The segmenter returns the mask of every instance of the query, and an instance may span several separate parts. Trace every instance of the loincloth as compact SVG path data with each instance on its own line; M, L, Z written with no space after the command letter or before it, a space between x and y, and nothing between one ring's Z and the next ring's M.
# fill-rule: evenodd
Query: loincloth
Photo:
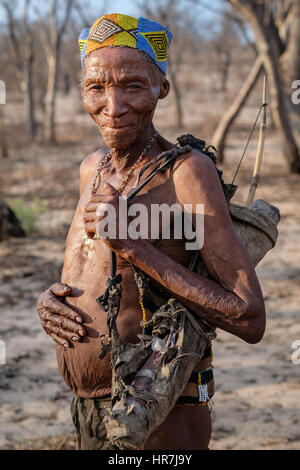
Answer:
M111 449L110 442L107 437L107 431L104 418L109 415L112 405L111 395L105 396L106 397L88 399L74 396L71 405L71 415L76 432L79 449L90 450L107 450ZM209 346L204 354L203 359L198 363L196 368L193 372L182 394L174 406L205 405L208 404L214 392L214 382L211 363L211 349ZM201 379L201 383L203 394L199 393L199 372ZM204 367L207 369L199 370Z
M107 435L106 427L104 423L104 419L111 406L111 397L93 398L91 399L74 396L71 405L71 415L76 432L79 450L110 450L110 444Z

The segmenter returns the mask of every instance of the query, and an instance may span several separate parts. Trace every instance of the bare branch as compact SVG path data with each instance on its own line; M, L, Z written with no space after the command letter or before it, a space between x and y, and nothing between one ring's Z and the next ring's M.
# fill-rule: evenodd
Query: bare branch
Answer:
M213 13L215 13L219 15L224 16L233 21L240 24L243 24L244 22L241 16L236 12L227 10L212 6L211 4L201 0L187 0L191 3L195 4L196 6L200 6L204 8Z
M51 43L54 48L58 38L57 21L57 0L52 0L50 15L50 28Z
M84 27L88 27L91 25L92 21L89 14L86 13L86 8L85 10L84 6L81 1L75 1L74 6L75 9L79 15L82 21Z
M62 37L65 32L67 25L69 21L71 12L74 2L74 0L67 0L67 3L64 18L61 26L58 30L58 34L60 38Z
M20 50L21 48L19 40L16 34L16 24L13 16L14 6L14 2L10 2L7 0L3 0L1 3L6 13L8 24L10 38L13 51L15 58L17 68L21 73L23 69L22 62L22 55Z
M107 10L108 2L109 4L108 0L103 0L97 4L97 11L91 11L90 2L87 0L86 1L82 0L74 0L74 8L77 12L80 18L82 26L85 27L90 27L94 22L96 18L101 16L104 15Z

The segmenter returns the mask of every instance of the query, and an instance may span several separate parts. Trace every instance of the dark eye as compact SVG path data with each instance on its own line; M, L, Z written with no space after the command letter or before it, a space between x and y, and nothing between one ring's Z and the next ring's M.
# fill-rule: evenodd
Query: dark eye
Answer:
M128 86L128 88L133 89L139 89L142 87L140 85L136 84L132 84Z
M99 85L95 85L93 86L89 89L98 90L103 90L103 86Z

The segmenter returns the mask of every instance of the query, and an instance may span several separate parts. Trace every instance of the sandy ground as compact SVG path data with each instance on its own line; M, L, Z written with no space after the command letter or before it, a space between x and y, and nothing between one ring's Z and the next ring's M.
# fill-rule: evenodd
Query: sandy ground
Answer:
M0 340L5 341L7 357L5 365L0 365L0 449L73 449L76 441L68 408L72 397L57 371L54 344L42 331L35 309L35 303L39 293L59 278L63 256L65 238L78 195L78 166L85 156L99 145L99 140L85 115L79 113L75 97L60 99L59 135L69 136L56 147L37 145L27 148L17 142L9 158L4 161L4 194L12 200L17 197L30 202L36 194L47 204L47 211L40 215L34 231L25 239L13 239L0 244L1 266L0 305L1 309ZM264 165L257 198L262 198L279 207L282 216L277 245L258 266L257 271L264 295L267 311L267 329L263 339L258 345L250 345L220 330L214 346L214 357L216 392L214 399L212 449L300 449L300 407L299 402L300 366L292 363L292 342L300 339L299 307L300 299L300 177L288 174L280 147L280 137L269 129L266 142ZM160 105L156 125L163 135L171 139L187 130L207 139L211 130L200 124L207 115L207 123L215 114L220 115L227 103L216 97L216 107L208 107L210 98L202 94L199 88L185 95L185 118L187 129L179 130L173 125L172 97ZM222 167L227 183L231 180L252 122L257 111L257 92L251 99L230 136L226 163ZM239 190L233 202L245 201L256 149L256 134L238 178ZM189 85L191 90L196 87L196 80ZM170 119L166 124L166 111ZM75 116L70 124L70 115Z

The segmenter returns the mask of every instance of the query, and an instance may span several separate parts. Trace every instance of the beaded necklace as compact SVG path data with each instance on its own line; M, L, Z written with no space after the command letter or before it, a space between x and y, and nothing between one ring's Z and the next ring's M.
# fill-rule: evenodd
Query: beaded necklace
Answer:
M148 143L143 150L141 154L132 167L131 167L123 180L117 190L121 195L134 171L143 158L146 154L151 148L158 137L158 133L155 133L151 138ZM131 264L134 276L138 291L138 299L142 313L143 321L144 326L146 322L146 311L143 302L143 290L138 279L136 271L133 265ZM95 177L92 186L92 195L96 195L97 187L100 181L100 174L104 166L110 161L113 155L110 152L99 165L97 169ZM99 238L96 234L94 238L95 239ZM143 332L145 335L145 328L143 328Z
M128 172L117 189L117 190L121 195L125 188L130 178L138 165L144 157L149 150L150 150L157 138L158 134L156 132L151 138L136 161L134 165L130 168ZM92 187L92 195L95 195L97 189L96 184L100 182L100 174L104 166L110 161L112 157L112 153L109 153L99 165L96 172Z
M137 166L141 161L146 154L151 148L159 135L156 131L153 136L152 136L135 163L129 170L117 190L121 195L127 184L129 180ZM100 181L100 175L103 168L107 163L111 160L112 156L111 152L106 155L106 156L102 162L99 165L96 171L96 174L93 181L91 192L92 196L96 196L97 187ZM83 235L82 237L88 250L93 250L93 241L88 237L84 231ZM93 240L99 239L99 237L96 233Z

